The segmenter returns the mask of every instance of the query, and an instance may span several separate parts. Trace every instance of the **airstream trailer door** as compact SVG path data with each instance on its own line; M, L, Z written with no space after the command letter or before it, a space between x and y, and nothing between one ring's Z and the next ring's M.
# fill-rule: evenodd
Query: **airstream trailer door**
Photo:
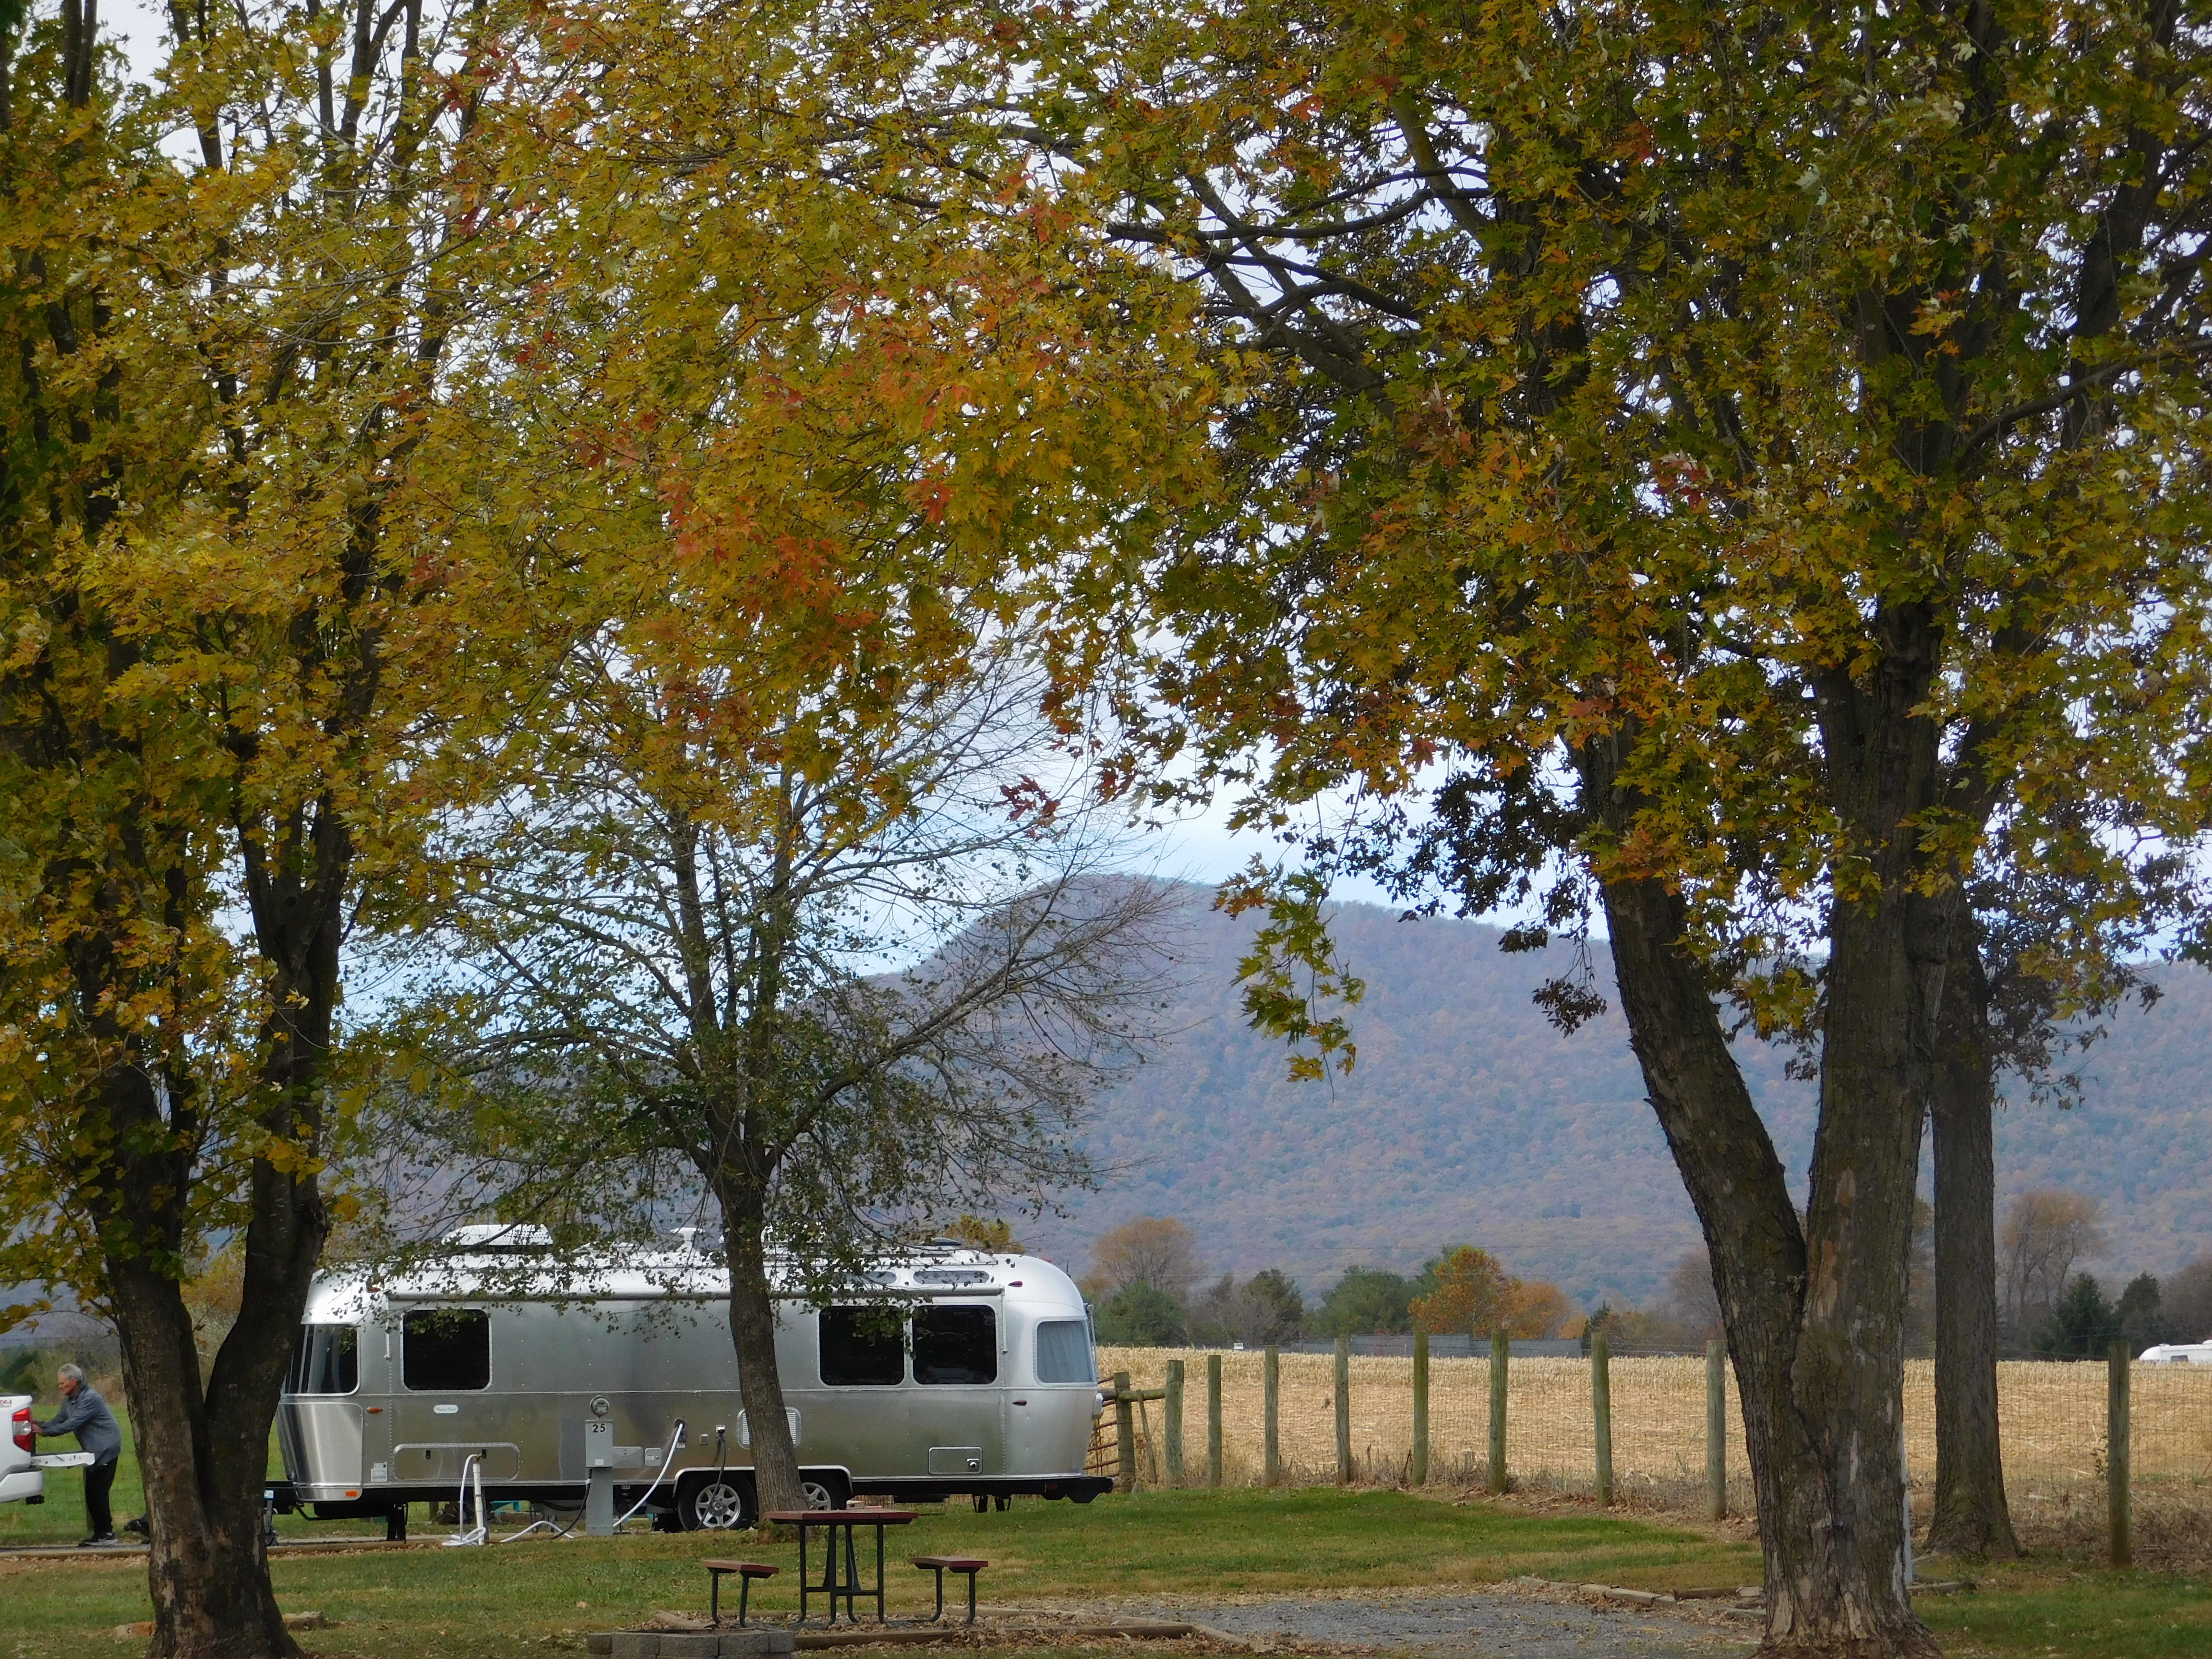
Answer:
M337 1489L326 1494L333 1499L349 1489L357 1495L365 1474L364 1412L359 1395L361 1330L351 1323L314 1323L301 1325L278 1417L278 1438L288 1477L302 1483Z
M469 1451L486 1449L483 1439L490 1425L484 1421L492 1380L492 1340L490 1315L483 1308L419 1304L407 1308L399 1319L399 1386L392 1400L392 1477L401 1483L456 1481ZM512 1479L519 1469L486 1467L487 1480Z
M957 1479L995 1476L1006 1473L1000 1310L990 1304L933 1303L917 1306L913 1314L911 1355L913 1381L921 1408L917 1419L928 1428L925 1474Z
M362 1328L360 1354L361 1392L364 1399L363 1455L365 1480L372 1486L380 1486L398 1478L391 1459L395 1419L392 1408L398 1389L398 1340L391 1322L368 1322Z

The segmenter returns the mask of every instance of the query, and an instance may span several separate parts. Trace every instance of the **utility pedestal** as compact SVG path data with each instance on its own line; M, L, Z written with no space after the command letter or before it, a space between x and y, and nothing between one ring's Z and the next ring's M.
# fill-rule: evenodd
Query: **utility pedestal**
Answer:
M585 1516L586 1535L593 1537L608 1537L615 1534L613 1479L615 1454L613 1422L605 1419L589 1419L584 1425L587 1490Z

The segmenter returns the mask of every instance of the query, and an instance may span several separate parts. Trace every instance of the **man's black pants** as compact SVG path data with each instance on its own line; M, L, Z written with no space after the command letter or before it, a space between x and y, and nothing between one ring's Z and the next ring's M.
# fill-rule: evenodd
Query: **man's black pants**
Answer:
M112 1462L88 1466L83 1470L85 1505L91 1534L94 1536L112 1535L113 1530L109 1494L116 1474L117 1462Z

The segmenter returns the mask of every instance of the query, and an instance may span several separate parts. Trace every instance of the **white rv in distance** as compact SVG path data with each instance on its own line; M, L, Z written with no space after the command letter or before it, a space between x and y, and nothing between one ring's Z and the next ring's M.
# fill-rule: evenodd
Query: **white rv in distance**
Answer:
M720 1261L690 1247L557 1273L530 1267L545 1242L539 1229L481 1225L448 1236L454 1254L385 1280L353 1269L317 1275L278 1417L286 1479L274 1493L279 1509L308 1508L319 1518L383 1515L401 1536L408 1503L452 1499L471 1459L486 1501L520 1500L562 1510L585 1504L590 1461L612 1463L617 1509L642 1504L660 1525L687 1529L750 1525L757 1514L750 1443L727 1321L727 1276ZM1112 1486L1084 1468L1100 1399L1081 1293L1064 1273L1039 1258L938 1245L870 1270L867 1291L818 1309L793 1292L780 1300L778 1370L811 1501L836 1507L858 1492L908 1501L1031 1494L1087 1502Z
M2139 1364L2187 1364L2212 1365L2212 1340L2193 1344L2161 1344L2147 1348L2139 1357Z

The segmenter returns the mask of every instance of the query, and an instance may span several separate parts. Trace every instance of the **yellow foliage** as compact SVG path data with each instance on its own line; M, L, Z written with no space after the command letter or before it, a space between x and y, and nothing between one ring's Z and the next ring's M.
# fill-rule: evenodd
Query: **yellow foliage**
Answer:
M1510 1279L1488 1251L1464 1245L1453 1249L1435 1269L1436 1291L1412 1302L1410 1310L1417 1328L1434 1334L1465 1334L1479 1339L1486 1337L1504 1322L1511 1292L1519 1281Z
M1012 1234L1010 1224L1003 1218L986 1218L964 1212L945 1230L945 1235L980 1251L1017 1254L1023 1248Z
M1503 1322L1511 1336L1531 1339L1553 1338L1580 1334L1573 1327L1579 1318L1563 1290L1548 1281L1523 1281L1516 1279L1509 1289Z
M1501 1328L1515 1338L1533 1339L1577 1334L1568 1328L1577 1316L1564 1291L1547 1280L1527 1281L1508 1275L1490 1252L1462 1245L1449 1253L1432 1272L1437 1290L1412 1302L1409 1307L1417 1328L1434 1334L1465 1334L1480 1340Z
M236 1318L241 1305L244 1285L244 1253L240 1243L235 1241L210 1255L183 1287L183 1299L192 1326L195 1346L205 1372Z

